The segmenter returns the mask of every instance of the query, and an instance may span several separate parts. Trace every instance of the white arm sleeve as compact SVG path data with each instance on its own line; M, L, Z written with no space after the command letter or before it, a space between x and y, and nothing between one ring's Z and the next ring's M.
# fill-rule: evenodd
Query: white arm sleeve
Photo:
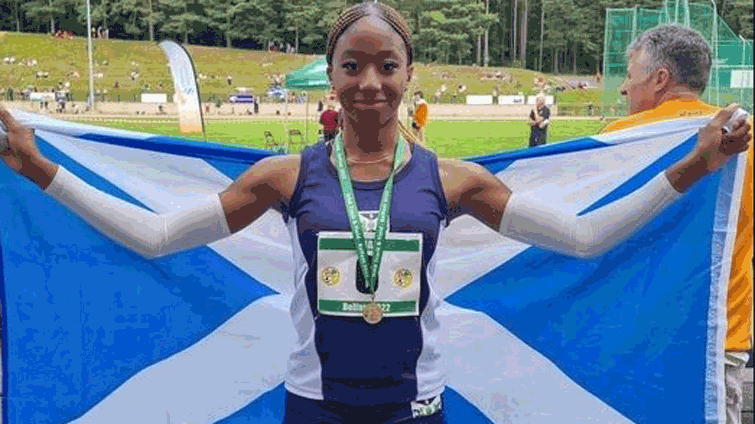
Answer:
M214 194L204 199L199 198L195 207L168 213L158 214L148 211L91 187L61 166L45 192L66 206L91 225L113 240L148 259L152 259L213 242L228 236L230 232L218 194Z
M513 239L567 255L583 258L591 258L599 256L628 238L682 195L670 185L664 171L636 191L610 204L582 216L571 215L558 210L545 201L537 201L522 195L513 194L506 206L500 228L500 233Z

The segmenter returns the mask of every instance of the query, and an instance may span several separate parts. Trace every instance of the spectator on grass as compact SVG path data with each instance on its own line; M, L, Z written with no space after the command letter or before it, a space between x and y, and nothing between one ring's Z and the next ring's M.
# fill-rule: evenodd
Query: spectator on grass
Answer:
M655 28L639 36L627 50L628 65L626 78L619 90L628 101L630 115L607 125L602 132L615 131L659 121L678 119L683 117L715 115L721 108L704 103L700 97L705 90L710 74L712 62L711 48L703 37L696 31L679 25L669 25ZM727 334L723 358L726 399L726 424L738 424L742 422L743 386L746 364L753 345L753 190L753 145L750 143L742 193L736 237L731 258L722 258L722 262L731 261L731 271L729 277L727 307Z
M323 127L323 141L329 141L334 139L339 125L339 113L335 109L334 103L328 103L326 110L321 114L320 119L320 123Z
M60 86L55 92L55 99L58 105L57 110L58 113L63 113L65 109L66 101L65 94Z
M413 128L416 138L420 143L424 143L424 133L428 117L428 105L424 98L423 92L418 90L414 94L414 111L412 128Z
M531 111L529 117L529 123L531 127L529 143L530 148L546 144L548 127L550 123L550 110L546 106L544 97L541 96L536 98L536 105Z

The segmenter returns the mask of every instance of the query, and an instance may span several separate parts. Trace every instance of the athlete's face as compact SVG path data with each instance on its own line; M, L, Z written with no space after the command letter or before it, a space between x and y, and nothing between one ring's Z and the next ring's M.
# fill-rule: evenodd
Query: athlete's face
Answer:
M630 115L654 108L659 104L663 95L671 85L671 75L665 67L657 67L653 66L651 58L643 51L632 51L629 56L629 60L626 77L620 89L621 94L626 97L629 104L629 113Z
M334 89L345 114L353 120L366 125L382 125L395 118L407 83L411 80L413 68L408 62L407 50L404 41L387 23L374 16L367 16L356 22L344 32L338 41L334 50L332 66L327 69Z

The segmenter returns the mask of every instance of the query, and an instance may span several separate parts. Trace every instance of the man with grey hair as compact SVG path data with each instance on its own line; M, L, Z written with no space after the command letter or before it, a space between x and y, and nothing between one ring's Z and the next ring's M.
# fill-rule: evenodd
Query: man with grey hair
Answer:
M550 111L545 104L545 98L539 95L536 99L536 104L530 113L528 122L531 128L530 134L529 145L530 148L546 144L548 127L550 123Z
M700 34L692 29L677 25L669 25L655 28L639 36L627 50L628 68L626 78L620 89L621 94L628 99L630 115L607 125L602 132L609 132L669 119L716 114L721 108L704 103L700 98L706 87L710 74L712 59L710 47ZM741 424L741 412L743 404L743 384L745 368L752 347L753 335L752 317L753 311L753 277L752 273L753 245L753 146L749 150L735 243L731 260L731 273L729 277L727 307L727 334L724 358L725 364L726 407L727 424Z

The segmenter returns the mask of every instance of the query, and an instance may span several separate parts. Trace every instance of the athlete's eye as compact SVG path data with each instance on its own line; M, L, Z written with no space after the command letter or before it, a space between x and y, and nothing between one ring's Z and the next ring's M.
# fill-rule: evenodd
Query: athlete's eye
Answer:
M397 69L398 69L398 65L396 63L388 62L383 65L383 69L391 72Z
M342 68L346 69L348 71L353 71L357 70L357 64L354 62L346 62L342 64Z

